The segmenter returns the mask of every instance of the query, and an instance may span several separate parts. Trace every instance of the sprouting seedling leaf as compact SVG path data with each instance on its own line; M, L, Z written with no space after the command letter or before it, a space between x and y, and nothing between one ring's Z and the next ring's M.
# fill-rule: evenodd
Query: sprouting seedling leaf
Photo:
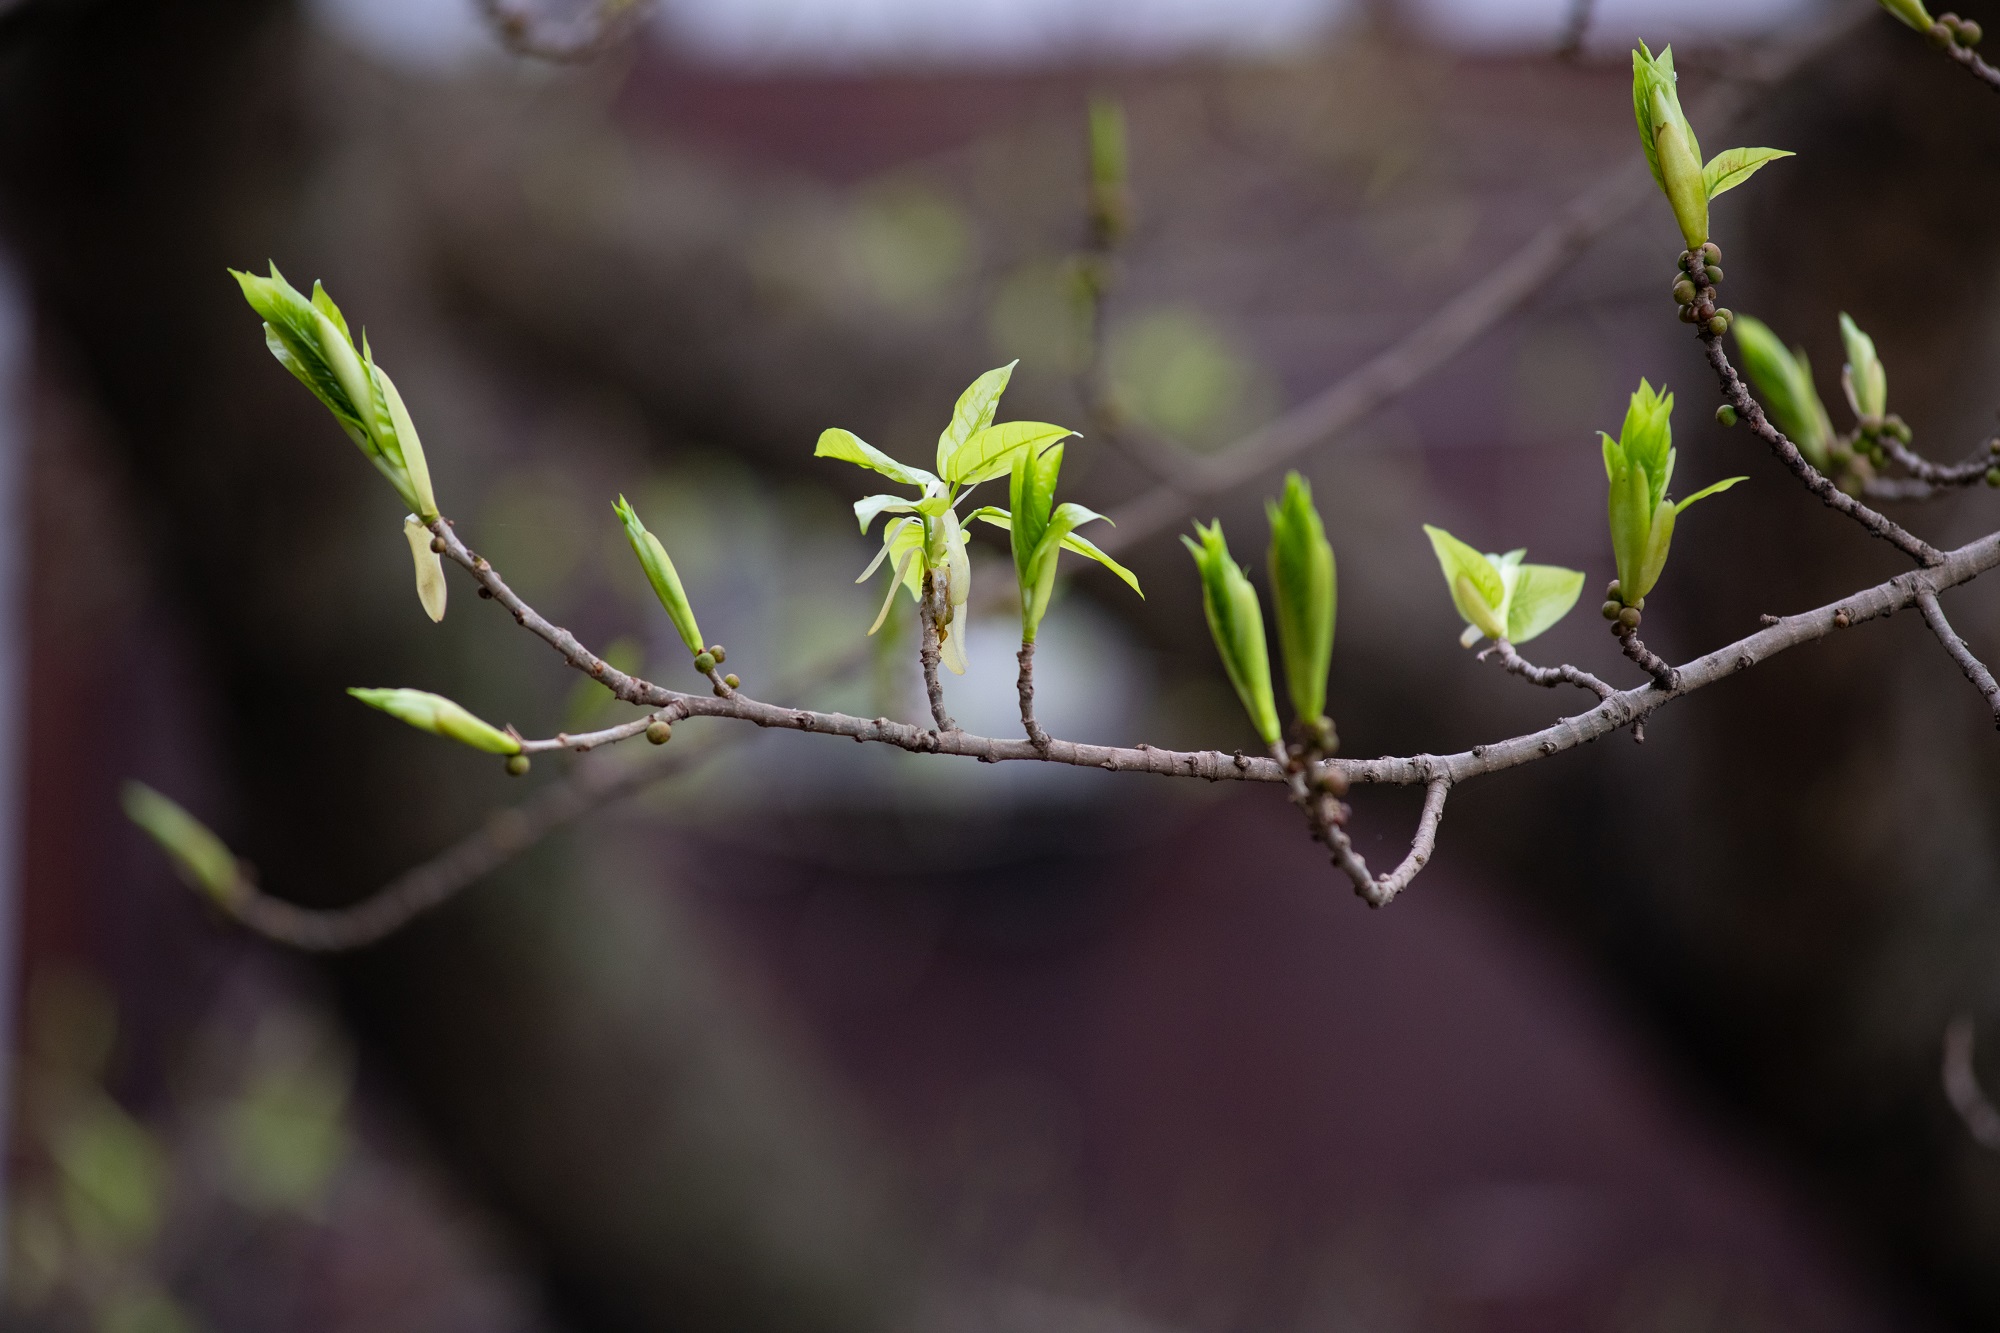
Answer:
M939 479L928 471L895 460L845 429L833 428L821 433L813 456L839 459L877 472L901 483L921 488L927 493L941 493L944 488Z
M1643 148L1653 177L1669 201L1689 249L1697 248L1708 239L1708 190L1702 174L1703 156L1694 131L1678 100L1671 47L1665 48L1656 59L1642 41L1633 54L1633 103Z
M1843 311L1839 317L1841 334L1847 358L1843 371L1842 384L1851 408L1858 419L1879 420L1886 412L1886 370L1879 358L1873 340Z
M521 753L520 738L487 724L450 699L428 692L403 688L356 688L347 691L351 696L416 728L488 753L511 756Z
M436 518L438 511L424 454L410 415L392 381L374 362L365 339L357 351L343 313L317 282L310 300L291 286L272 264L269 278L232 270L249 304L263 320L267 345L274 356L326 406L346 433L387 478L410 510L426 523Z
M430 530L412 514L405 519L404 529L414 560L416 586L421 605L433 623L441 622L446 612L448 590L440 556L432 547L433 536Z
M706 651L699 628L677 571L661 543L644 525L630 504L621 494L614 506L614 511L623 525L628 541L659 600L691 654L698 657Z
M974 435L992 424L1001 396L1019 359L980 375L964 392L955 406L952 418L938 440L937 469L940 476L950 479L953 471L953 459L963 445Z
M1337 590L1335 557L1312 499L1310 487L1296 471L1288 474L1281 500L1266 503L1272 537L1267 559L1274 595L1274 608L1288 691L1298 720L1313 724L1324 714L1327 679L1335 633Z
M1066 428L1040 422L1011 422L984 427L969 438L950 460L944 479L955 486L968 487L1008 474L1018 453L1039 451L1074 434Z
M1767 148L1733 148L1718 154L1706 164L1703 170L1703 180L1708 198L1712 199L1746 181L1770 161L1796 155L1790 151Z
M136 781L126 781L121 790L121 804L128 818L153 838L169 858L184 881L219 903L229 903L241 890L241 871L237 859L219 837L174 801L149 786Z
M1261 605L1245 571L1231 558L1219 520L1208 525L1195 525L1199 541L1183 536L1182 540L1195 559L1202 583L1205 616L1227 675L1259 736L1269 745L1277 745L1281 732L1275 705Z
M1802 348L1787 349L1774 332L1756 318L1738 312L1730 324L1741 350L1746 374L1776 425L1817 468L1825 469L1833 432L1830 420L1813 383L1809 362Z

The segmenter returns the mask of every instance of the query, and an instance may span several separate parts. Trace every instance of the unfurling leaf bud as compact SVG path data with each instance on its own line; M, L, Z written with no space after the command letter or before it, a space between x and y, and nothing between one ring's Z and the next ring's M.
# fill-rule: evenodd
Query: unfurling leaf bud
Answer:
M1802 347L1788 350L1776 334L1760 321L1748 315L1732 318L1731 326L1743 358L1745 374L1762 399L1773 422L1815 467L1825 470L1834 428L1814 386L1809 363Z
M1468 648L1481 637L1523 643L1539 636L1568 613L1580 596L1584 579L1582 572L1550 566L1524 564L1525 550L1518 549L1502 555L1485 555L1442 529L1428 524L1423 527L1431 542L1458 612L1469 623L1460 643Z
M493 754L520 755L521 744L518 738L483 721L453 701L433 693L411 689L377 688L349 688L348 693L360 701L389 714L420 730Z
M1337 613L1337 579L1335 558L1307 484L1296 471L1288 474L1282 498L1266 505L1272 536L1267 559L1273 590L1276 625L1289 695L1297 718L1308 726L1322 717Z
M408 515L403 529L410 546L414 562L417 594L425 612L434 623L442 621L446 612L447 588L438 547L442 545L414 515Z
M647 530L634 510L621 494L613 509L623 523L629 543L657 596L689 651L699 659L706 654L699 628L676 569L658 539ZM708 666L696 666L704 674L713 668L714 658L710 656Z
M1241 567L1231 558L1219 520L1207 526L1195 525L1199 541L1183 536L1183 542L1194 556L1202 583L1204 612L1225 670L1256 731L1268 746L1278 743L1280 726L1275 704L1261 607L1257 595Z
M1708 237L1708 194L1699 144L1679 104L1671 47L1663 50L1657 59L1643 43L1633 53L1633 103L1643 148L1654 179L1668 199L1689 249L1697 250Z
M712 672L716 665L716 660L712 653L703 650L695 656L693 664L698 673L706 675Z
M175 802L150 787L136 781L127 781L121 789L121 803L128 818L153 838L167 854L184 882L225 906L241 892L242 873L236 858L216 835Z
M516 754L509 757L505 763L505 771L509 776L518 777L523 776L530 771L530 759L524 754Z
M645 732L646 739L653 745L665 745L672 739L672 724L664 719L655 719L648 726Z
M1882 7L1889 13L1914 30L1927 33L1934 26L1922 0L1880 0Z
M1872 420L1881 418L1886 410L1886 371L1871 340L1844 311L1840 316L1840 329L1847 358L1842 381L1849 403L1857 418Z
M310 300L290 285L272 264L269 278L232 270L249 304L263 319L267 345L274 356L323 403L354 442L394 486L408 508L427 524L438 512L423 450L410 416L393 382L374 362L365 337L358 353L342 312L317 282Z
M1618 573L1617 599L1627 607L1639 606L1657 582L1668 555L1677 515L1694 502L1732 486L1745 478L1731 478L1700 491L1677 503L1666 497L1676 458L1671 442L1672 394L1658 394L1644 379L1631 400L1619 439L1601 432L1602 454L1609 485L1608 516Z

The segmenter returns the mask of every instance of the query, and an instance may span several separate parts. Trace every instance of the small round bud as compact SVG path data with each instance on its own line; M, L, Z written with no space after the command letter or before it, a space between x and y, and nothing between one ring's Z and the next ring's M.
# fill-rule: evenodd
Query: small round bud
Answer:
M1619 623L1629 629L1635 629L1640 625L1642 618L1641 613L1637 607L1627 606L1620 611L1618 618Z
M739 678L736 674L732 673L724 676L724 682L729 688L733 690L739 687L741 682Z
M1724 404L1717 408L1715 416L1718 423L1725 427L1733 427L1738 422L1738 415L1735 408L1729 404Z
M1673 297L1676 303L1682 305L1691 304L1698 293L1694 283L1689 279L1684 277L1675 283L1672 292Z
M1713 303L1704 298L1695 305L1694 312L1697 322L1705 323L1716 315L1716 308Z
M1994 487L2000 487L2000 467L1990 468L1985 474L1985 480L1988 485Z
M1722 260L1722 252L1716 243L1710 241L1703 244L1701 251L1705 264L1710 266L1719 265Z
M1968 48L1976 46L1981 42L1983 35L1983 29L1977 21L1971 20L1962 20L1958 28L1957 37L1960 44Z
M719 665L726 662L726 651L721 644L711 644L706 651L713 657L715 663Z
M1950 29L1940 22L1934 24L1928 31L1928 36L1933 45L1941 49L1948 49L1953 43L1953 35Z
M645 732L646 740L655 745L663 745L669 742L672 736L672 724L664 719L655 719L648 726Z
M2000 437L1996 437L1988 441L1988 451L1993 454L2000 455Z
M494 596L490 589L482 585L478 590L478 596L483 599L490 599Z
M1603 602L1602 615L1607 620L1617 620L1624 609L1622 602L1614 599Z
M1724 278L1723 268L1711 262L1706 268L1706 275L1711 286L1719 286Z
M1678 262L1680 269L1684 272L1690 270L1692 265L1692 252L1683 252L1680 256Z
M1613 579L1608 583L1606 593L1607 598L1614 599L1621 599L1621 586L1619 580Z
M1729 327L1729 320L1721 314L1716 314L1707 321L1707 329L1710 334L1719 337L1725 334Z
M1696 323L1696 308L1692 303L1679 307L1678 316L1681 322L1691 324Z
M1900 417L1892 416L1885 420L1885 431L1903 444L1908 445L1913 438L1911 429Z
M517 754L506 759L505 770L509 776L519 777L525 775L530 770L530 761L527 755Z
M705 651L695 656L693 663L694 667L700 674L707 675L715 669L717 659L711 652Z
M438 554L443 554L446 549L446 545L444 541L441 537L433 537L430 543L430 548L433 553Z

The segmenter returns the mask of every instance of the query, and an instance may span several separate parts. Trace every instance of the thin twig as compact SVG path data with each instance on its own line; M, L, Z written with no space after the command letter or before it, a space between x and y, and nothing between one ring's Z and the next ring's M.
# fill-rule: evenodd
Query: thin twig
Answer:
M1985 699L1994 715L1996 728L2000 728L2000 683L1948 622L1934 593L1924 592L1918 596L1917 603L1925 622L1966 677Z
M1647 648L1636 632L1621 625L1615 625L1614 629L1624 655L1652 677L1656 688L1671 691L1678 687L1677 669Z
M1990 1150L2000 1151L2000 1111L1981 1089L1973 1063L1974 1045L1974 1023L1970 1014L1960 1014L1947 1025L1943 1042L1942 1081L1946 1096L1975 1142Z
M2000 70L1984 61L1971 47L1958 44L1954 41L1947 41L1943 48L1946 54L1968 72L1991 89L2000 92Z
M1919 564L1932 568L1944 558L1940 551L1875 510L1855 499L1818 471L1764 413L1729 360L1717 334L1703 324L1699 333L1708 360L1718 377L1725 401L1796 477L1827 506L1855 520L1872 535L1897 547ZM1717 293L1707 277L1699 251L1692 252L1689 273L1699 290L1698 300L1713 311Z
M1376 880L1374 896L1367 898L1371 906L1384 906L1398 895L1426 865L1434 851L1437 833L1451 785L1449 778L1440 776L1431 780L1426 786L1426 794L1418 826L1410 851L1396 869Z
M1981 482L1995 465L1991 450L1984 445L1971 459L1959 464L1938 464L1917 454L1893 435L1883 433L1876 438L1886 454L1913 477L1934 487L1965 487Z
M1052 740L1039 724L1035 714L1033 670L1035 647L1034 641L1024 641L1017 654L1018 671L1017 680L1017 691L1023 727L1031 743L1046 754Z
M1590 673L1567 663L1552 667L1538 667L1521 657L1512 643L1504 639L1494 641L1477 655L1477 660L1485 661L1490 658L1499 662L1503 669L1538 685L1552 689L1566 683L1591 691L1601 700L1609 698L1616 692L1613 687Z
M939 613L939 597L933 573L927 570L924 574L919 601L919 610L922 636L920 656L930 712L939 733L957 732L958 726L946 710L942 685L939 673L943 630ZM967 627L960 625L958 631L963 634Z

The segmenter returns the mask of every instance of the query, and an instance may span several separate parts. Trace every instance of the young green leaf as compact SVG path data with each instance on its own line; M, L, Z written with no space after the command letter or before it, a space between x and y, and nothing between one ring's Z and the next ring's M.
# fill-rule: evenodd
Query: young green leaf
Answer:
M182 878L192 887L225 904L239 892L241 872L236 858L215 834L174 801L141 782L127 781L121 788L121 804L128 818L153 838L167 854Z
M813 456L839 459L878 472L904 484L920 487L928 493L942 492L943 488L939 478L924 470L895 460L845 429L832 428L822 432Z
M621 494L614 506L614 511L624 527L629 544L662 605L692 655L699 656L707 650L677 570L658 539L646 529L636 512Z
M1747 314L1737 313L1730 324L1743 358L1745 373L1763 401L1774 423L1816 467L1824 470L1828 462L1828 447L1834 433L1830 421L1813 383L1809 363L1803 348L1788 349L1764 323Z
M1257 732L1267 745L1277 745L1281 734L1272 685L1261 607L1254 589L1242 568L1231 558L1219 520L1207 526L1195 525L1199 541L1183 536L1183 542L1194 556L1202 583L1205 615L1227 675Z
M521 745L518 738L483 721L453 701L432 693L412 689L355 687L346 691L353 697L418 729L492 754L513 755L520 753Z
M1506 585L1494 561L1441 528L1426 524L1423 529L1431 542L1456 608L1469 626L1461 641L1468 646L1481 635L1496 639L1506 637L1507 627L1503 612L1506 599Z
M1920 32L1928 32L1934 23L1921 0L1880 0L1882 7L1901 22Z
M1767 148L1735 148L1724 151L1709 161L1703 170L1703 180L1708 198L1712 199L1746 181L1770 161L1796 155L1790 151Z
M1275 617L1289 696L1299 721L1314 723L1324 714L1327 679L1335 633L1337 586L1335 557L1312 499L1309 484L1296 472L1288 473L1282 497L1266 506L1272 536L1267 561L1273 589Z
M1841 334L1847 358L1843 371L1842 384L1850 405L1856 417L1865 420L1878 420L1886 413L1886 370L1878 356L1873 341L1843 311L1839 317Z
M1584 586L1584 572L1546 565L1520 564L1514 567L1514 578L1509 593L1506 617L1508 641L1518 645L1528 642L1555 625L1573 608Z
M951 421L939 437L937 455L938 475L950 478L953 458L966 441L992 423L1001 396L1019 359L982 374L963 392L956 405Z
M416 589L425 612L435 624L445 617L448 591L439 554L431 549L433 534L415 515L408 515L403 528L414 560Z
M1017 421L984 427L973 434L953 455L944 473L944 479L956 486L967 487L1008 474L1020 452L1036 453L1074 434L1070 429L1045 423Z

